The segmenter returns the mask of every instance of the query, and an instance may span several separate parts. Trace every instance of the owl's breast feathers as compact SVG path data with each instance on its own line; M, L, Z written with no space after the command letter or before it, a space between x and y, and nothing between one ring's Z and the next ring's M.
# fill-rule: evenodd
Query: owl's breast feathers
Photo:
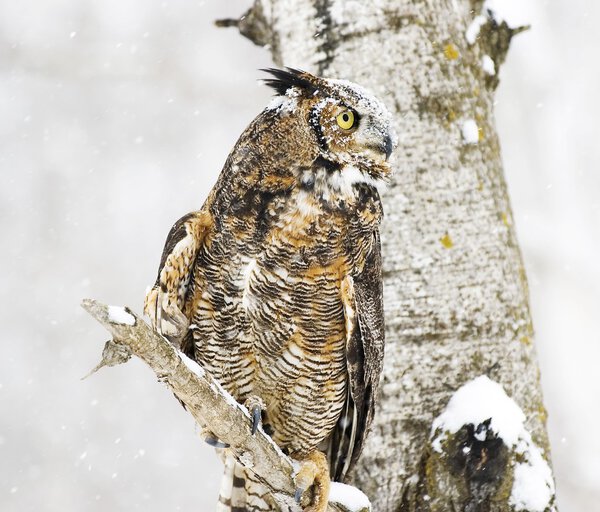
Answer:
M351 194L344 194L323 183L327 170L320 166L310 170L313 179L301 181L287 173L250 185L251 180L222 182L204 208L214 221L197 256L187 296L186 313L193 326L194 356L211 371L240 402L256 394L267 404L263 420L272 430L275 441L289 452L307 453L329 438L333 474L340 480L356 460L371 419L383 348L383 340L378 228L382 213L377 191L368 184L355 185ZM374 288L366 294L366 299L362 288ZM365 354L373 359L365 364Z
M217 183L202 209L183 218L173 227L166 244L157 281L145 308L157 326L174 324L170 333L176 338L190 325L183 339L183 350L209 370L239 402L258 396L266 406L262 421L269 426L275 441L289 453L306 454L326 443L333 477L342 480L360 454L372 417L383 352L383 316L378 228L382 214L378 192L370 183L357 183L351 168L346 182L345 169L327 164L317 154L302 150L300 155L286 142L281 141L276 158L256 145L262 142L272 148L279 139L255 123L248 128L249 138L242 138L232 153Z

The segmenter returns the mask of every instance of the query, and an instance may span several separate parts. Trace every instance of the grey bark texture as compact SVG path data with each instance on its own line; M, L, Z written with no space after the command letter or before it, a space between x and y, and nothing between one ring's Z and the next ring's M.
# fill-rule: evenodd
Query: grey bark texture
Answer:
M552 498L547 504L528 507L510 501L517 455L509 445L483 445L477 456L466 461L456 457L457 450L477 425L467 425L445 444L442 456L431 450L431 424L444 408L453 393L464 383L483 373L500 384L526 415L525 427L548 463L550 456L528 298L528 289L502 169L499 144L494 125L493 105L499 67L503 62L512 36L517 32L488 11L481 0L380 0L369 2L334 0L258 0L239 21L223 20L222 26L235 26L258 45L269 45L276 64L300 68L323 76L348 79L372 89L394 114L399 143L393 158L395 173L384 199L385 218L382 230L386 326L386 357L378 410L372 432L353 480L370 498L375 511L468 511L555 510ZM482 18L476 39L465 34L477 16ZM496 68L490 73L489 58Z

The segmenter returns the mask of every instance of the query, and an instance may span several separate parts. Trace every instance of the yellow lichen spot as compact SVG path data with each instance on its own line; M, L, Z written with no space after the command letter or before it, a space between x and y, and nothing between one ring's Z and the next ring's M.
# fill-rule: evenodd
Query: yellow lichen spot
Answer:
M453 110L449 110L447 113L447 119L449 122L453 122L456 118L456 114Z
M527 324L527 331L532 337L534 334L533 324L530 320ZM524 267L521 266L520 271L522 271L522 275L521 277L526 280L526 277Z
M545 424L547 420L548 416L547 410L546 410L544 406L539 406L538 409L538 416L541 422Z
M484 131L482 127L478 126L478 140L481 141L484 139Z
M454 44L450 43L449 43L445 45L444 49L444 53L445 57L449 60L455 60L459 57L459 53L458 50Z
M441 244L447 249L448 249L452 248L454 244L449 234L445 233L440 239Z
M509 227L511 224L508 215L507 216L506 212L503 212L502 211L501 216L502 221L506 227Z
M520 342L526 345L530 345L532 341L530 337L526 335L525 335L520 338Z

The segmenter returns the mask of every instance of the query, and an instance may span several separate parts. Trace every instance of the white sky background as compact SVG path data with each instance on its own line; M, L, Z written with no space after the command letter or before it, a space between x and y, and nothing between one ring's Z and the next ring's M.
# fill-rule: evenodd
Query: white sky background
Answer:
M220 468L213 451L198 440L191 418L138 360L79 381L98 360L106 333L77 307L82 296L141 308L145 287L153 281L166 233L177 217L200 206L239 134L268 101L271 92L257 84L258 68L272 65L268 51L255 47L232 30L215 29L213 19L240 15L250 2L115 0L79 2L75 0L0 2L0 224L4 286L0 289L3 355L0 361L0 511L173 511L210 510L216 499ZM600 417L600 379L596 368L600 357L600 333L596 323L600 308L600 146L597 132L600 80L598 21L600 5L587 1L527 3L510 0L519 17L534 24L534 30L516 37L501 75L496 114L507 178L528 275L561 510L593 510L600 501L600 437L595 434Z

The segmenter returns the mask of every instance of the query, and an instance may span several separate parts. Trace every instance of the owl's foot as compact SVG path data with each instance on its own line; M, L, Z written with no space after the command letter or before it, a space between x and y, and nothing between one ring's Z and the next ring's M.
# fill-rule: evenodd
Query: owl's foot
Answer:
M221 449L230 447L230 445L218 439L218 437L209 430L205 428L202 428L200 434L206 443L215 448Z
M251 418L252 422L251 429L252 435L254 435L260 424L262 419L262 412L265 408L265 405L261 398L254 396L250 396L245 402L246 407L250 413Z
M221 441L215 436L208 436L204 438L204 441L211 446L215 448L222 449L231 447L230 446L230 445Z
M168 293L161 291L159 286L154 286L146 295L144 306L144 313L150 318L153 328L172 342L176 341L176 345L180 342L187 330L189 325L187 318L184 314L170 298Z
M325 456L320 450L313 450L308 456L300 460L300 468L298 472L295 476L296 487L295 498L297 503L301 503L304 493L312 486L312 498L308 504L307 508L303 508L304 512L326 512L330 487L329 467Z

